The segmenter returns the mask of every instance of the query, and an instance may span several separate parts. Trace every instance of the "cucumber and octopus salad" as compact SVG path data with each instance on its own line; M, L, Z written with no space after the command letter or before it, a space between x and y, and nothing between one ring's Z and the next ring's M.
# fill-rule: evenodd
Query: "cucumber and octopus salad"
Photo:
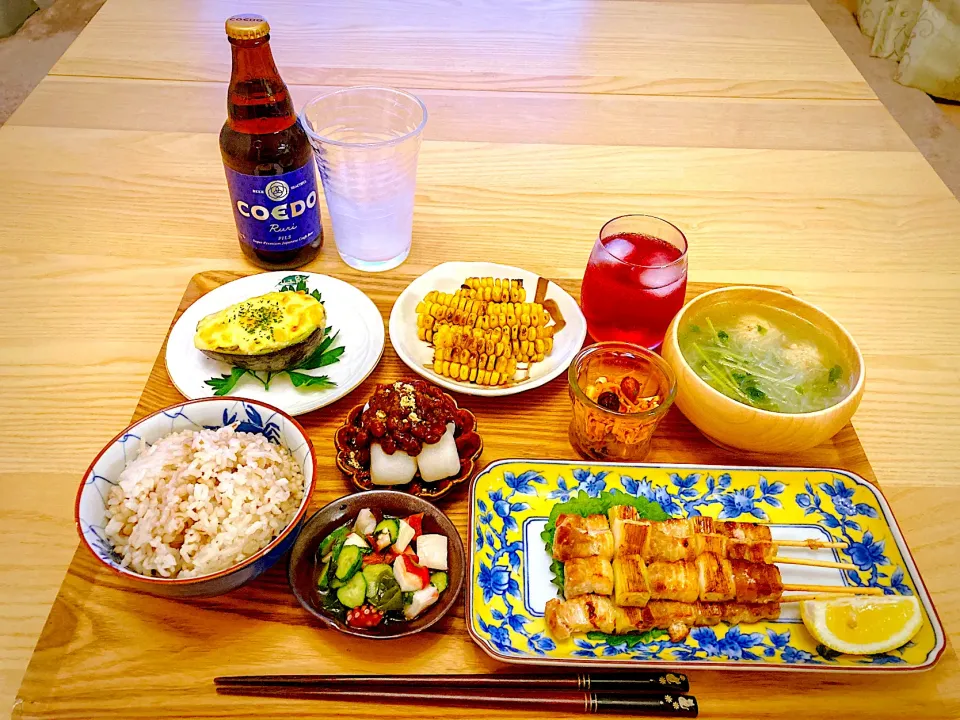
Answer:
M447 539L444 535L422 533L422 513L403 518L384 515L380 520L370 509L363 508L353 523L341 526L325 537L319 546L317 587L326 610L352 627L373 627L382 623L411 621L437 601L448 585Z

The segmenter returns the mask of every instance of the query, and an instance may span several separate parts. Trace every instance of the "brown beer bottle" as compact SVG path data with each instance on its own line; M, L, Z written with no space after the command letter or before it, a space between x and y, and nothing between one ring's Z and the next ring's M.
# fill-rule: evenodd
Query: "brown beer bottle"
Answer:
M228 116L220 134L220 146L241 249L253 263L268 269L286 269L301 266L316 257L322 245L322 233L313 151L296 115L288 89L280 77L269 46L269 25L261 15L245 14L228 18L225 25L232 52L232 70L228 93Z

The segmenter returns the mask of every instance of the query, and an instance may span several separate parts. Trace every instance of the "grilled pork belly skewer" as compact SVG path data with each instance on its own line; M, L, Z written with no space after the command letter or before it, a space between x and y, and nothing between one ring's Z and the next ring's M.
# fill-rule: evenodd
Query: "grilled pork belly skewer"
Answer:
M700 516L692 518L661 521L639 520L635 507L615 506L608 511L609 521L601 515L584 517L573 515L559 515L556 525L557 529L553 545L553 558L564 561L598 555L609 560L618 555L638 555L648 562L692 561L701 554L710 553L732 560L743 560L752 562L792 564L848 570L855 569L853 564L814 559L781 558L776 555L779 543L772 541L769 528L755 523L721 522Z
M570 600L551 599L546 605L545 616L548 632L555 640L564 640L574 634L595 631L616 634L647 631L659 627L667 630L672 641L679 642L686 637L691 627L713 625L723 622L731 624L749 623L778 619L780 611L780 603L722 603L651 601L643 608L620 608L608 598L596 595L586 595Z
M736 560L730 561L705 552L694 561L645 563L642 558L635 556L617 557L611 565L616 604L627 607L641 607L654 600L690 603L697 601L714 602L767 603L779 600L783 587L778 566ZM599 583L593 583L592 588L605 587ZM596 590L595 594L607 594L600 590ZM568 600L576 595L565 594Z
M626 607L641 607L654 600L690 603L697 601L708 602L768 603L780 601L784 590L870 594L878 589L824 585L783 585L778 565L726 559L710 553L703 553L693 561L646 563L640 556L618 556L612 562L600 557L578 558L565 563L564 594L568 600L585 594L613 595L617 604Z
M610 530L607 518L602 515L592 515L587 517L561 514L556 521L556 529L553 545L553 558L565 562L574 559L597 556L610 560L614 557L614 537Z
M685 639L691 627L716 625L722 621L730 625L760 622L779 619L782 603L806 600L824 597L819 590L812 594L782 597L779 601L756 603L728 602L685 602L650 600L644 607L619 607L608 597L597 595L585 595L569 600L552 599L546 603L545 619L548 632L555 640L564 640L577 633L596 631L612 634L641 632L657 628L666 629L672 642L679 642ZM847 590L866 595L883 594L880 588L851 588L826 586L833 592Z

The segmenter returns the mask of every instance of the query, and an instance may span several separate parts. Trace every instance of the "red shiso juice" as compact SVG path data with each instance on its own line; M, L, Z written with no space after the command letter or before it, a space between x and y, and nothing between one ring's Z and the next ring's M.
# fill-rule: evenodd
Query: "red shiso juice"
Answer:
M590 256L582 283L581 306L587 321L589 333L597 341L619 340L653 348L661 344L667 327L684 302L687 279L686 244L678 230L672 228L680 237L682 247L650 234L638 232L618 232L598 239Z

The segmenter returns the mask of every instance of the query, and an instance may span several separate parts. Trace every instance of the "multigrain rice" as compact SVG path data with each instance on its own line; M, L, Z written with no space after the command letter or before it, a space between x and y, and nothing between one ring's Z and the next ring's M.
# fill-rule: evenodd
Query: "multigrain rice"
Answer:
M210 574L230 567L258 552L272 541L295 516L304 494L304 478L301 468L286 448L269 442L263 435L236 431L235 425L216 430L184 431L166 436L149 446L142 442L139 456L125 468L107 495L105 534L126 566L143 575L166 578L186 578Z

